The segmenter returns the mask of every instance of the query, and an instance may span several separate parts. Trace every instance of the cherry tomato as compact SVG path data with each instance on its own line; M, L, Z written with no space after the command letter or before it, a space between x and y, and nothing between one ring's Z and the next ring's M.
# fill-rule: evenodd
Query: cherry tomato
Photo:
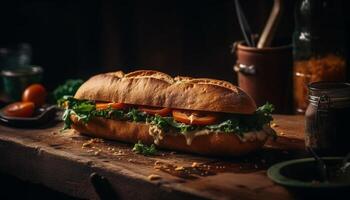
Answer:
M34 103L32 102L17 102L10 104L5 107L4 109L4 113L6 116L15 117L30 117L33 115L34 111Z
M22 101L25 102L33 102L35 106L35 107L39 107L45 104L47 94L46 90L43 85L39 84L33 84L29 86L28 86L23 93L22 97Z
M218 118L217 114L213 113L202 112L198 112L178 110L173 110L172 113L175 120L186 124L197 125L206 125L213 124L217 122Z
M169 108L163 108L155 107L145 106L141 106L138 108L141 112L142 111L148 114L155 115L166 116L170 114L171 113L171 109Z
M96 103L96 109L100 110L107 109L110 107L110 108L115 109L122 109L126 107L126 104L122 103Z

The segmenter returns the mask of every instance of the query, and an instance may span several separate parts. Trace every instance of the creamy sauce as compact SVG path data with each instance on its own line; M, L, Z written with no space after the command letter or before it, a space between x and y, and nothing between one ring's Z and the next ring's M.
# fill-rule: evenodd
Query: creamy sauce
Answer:
M161 141L164 137L163 130L158 127L159 126L154 125L150 125L149 129L149 133L154 139L154 143L158 145L159 145L160 139Z
M192 114L189 116L190 124L192 124L194 119L194 115Z
M253 142L257 140L262 141L266 140L269 135L272 135L273 130L270 126L266 125L265 125L261 131L254 131L246 133L245 132L242 136L237 134L237 137L243 142ZM212 134L217 134L221 132L214 132L207 129L205 129L198 131L193 131L182 134L185 136L186 144L190 146L194 138L198 136ZM158 145L159 145L160 140L164 139L164 134L162 129L155 125L150 125L149 129L149 133L154 139L154 143ZM223 134L235 134L233 133L220 133Z
M207 135L214 132L211 131L206 129L205 129L198 131L193 131L182 134L184 135L186 140L186 144L190 146L194 138L201 135Z

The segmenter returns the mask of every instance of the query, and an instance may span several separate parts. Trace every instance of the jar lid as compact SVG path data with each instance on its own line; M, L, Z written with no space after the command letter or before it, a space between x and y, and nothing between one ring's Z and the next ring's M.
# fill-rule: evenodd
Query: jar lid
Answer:
M329 98L330 102L333 104L350 104L350 83L340 82L327 82L321 81L323 82L315 82L311 83L308 85L309 91L309 102L314 105L317 105L320 100L321 97L325 97Z
M12 77L29 76L43 73L43 69L39 66L29 66L27 67L21 67L13 69L3 69L0 73L3 76L8 77Z

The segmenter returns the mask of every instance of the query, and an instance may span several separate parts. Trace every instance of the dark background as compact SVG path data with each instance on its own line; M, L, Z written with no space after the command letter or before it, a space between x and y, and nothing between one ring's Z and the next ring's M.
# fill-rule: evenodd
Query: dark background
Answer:
M157 69L173 75L179 74L200 77L207 77L223 79L233 82L237 79L232 69L235 59L231 51L232 42L243 39L236 17L233 0L204 0L200 1L190 0L185 1L177 0L162 1L158 0L143 1L129 0L78 0L74 1L56 0L51 1L37 0L0 1L0 47L25 42L31 44L33 49L33 64L41 65L45 70L45 84L51 89L61 83L66 79L79 77L87 78L93 74L105 71L119 70L130 71L137 69ZM260 33L269 14L273 0L245 0L241 2L254 32ZM284 16L277 33L278 37L290 38L293 30L293 12L295 0L287 0Z

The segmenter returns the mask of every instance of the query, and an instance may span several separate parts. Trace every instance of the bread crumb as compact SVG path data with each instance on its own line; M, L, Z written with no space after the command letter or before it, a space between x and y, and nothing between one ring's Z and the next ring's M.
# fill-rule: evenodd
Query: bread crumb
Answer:
M161 169L162 167L158 165L154 166L154 169Z
M95 156L96 154L96 156L100 154L100 151L96 151L94 154Z
M87 143L83 143L82 148L91 147L92 143L86 142Z
M272 128L277 127L279 126L275 123L272 123L271 126Z
M158 165L163 163L162 162L158 160L156 160L154 164L154 165Z
M199 164L197 162L193 162L191 166L194 167L199 167Z
M185 169L183 166L179 166L175 168L175 171L181 171Z
M103 143L104 142L103 139L98 138L94 138L92 139L91 139L86 142L82 144L82 148L89 147L95 148L92 146L92 144L97 143Z
M118 152L113 152L113 155L118 156L122 156L126 155L126 154L120 151Z
M104 143L104 140L100 138L94 138L89 140L93 143Z
M150 181L162 179L160 178L162 177L156 174L150 174L148 177L148 178Z

